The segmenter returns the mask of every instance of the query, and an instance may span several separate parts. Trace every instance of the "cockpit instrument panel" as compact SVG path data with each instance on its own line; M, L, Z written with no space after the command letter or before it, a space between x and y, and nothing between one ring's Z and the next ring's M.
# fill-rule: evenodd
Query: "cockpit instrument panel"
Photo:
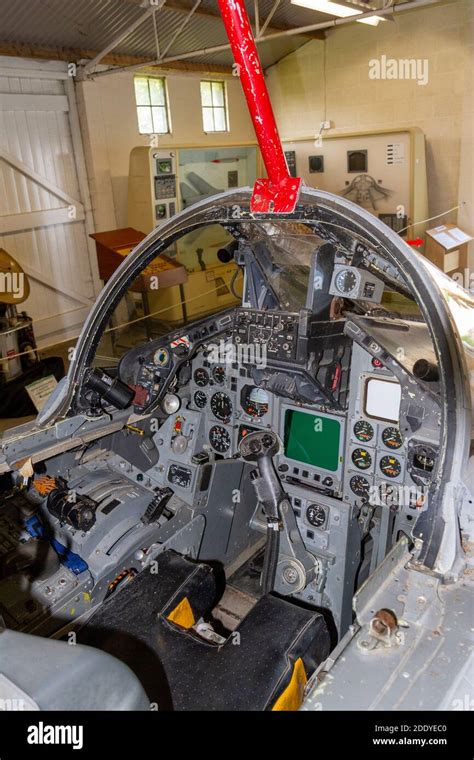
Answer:
M262 311L240 308L235 311L233 323L233 340L238 352L241 346L242 361L248 363L258 363L261 358L283 362L306 361L306 352L301 351L301 327L307 321L308 312L295 313L272 311Z

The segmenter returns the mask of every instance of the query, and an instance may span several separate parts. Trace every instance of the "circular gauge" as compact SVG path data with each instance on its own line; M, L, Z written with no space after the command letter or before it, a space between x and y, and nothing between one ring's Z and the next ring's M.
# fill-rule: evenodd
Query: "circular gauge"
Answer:
M202 368L197 368L194 373L193 377L195 384L201 387L205 387L209 382L210 379L209 374L206 369Z
M225 382L226 378L226 373L225 369L221 366L217 366L212 369L212 376L215 382L219 384L223 384Z
M157 366L163 367L167 365L169 361L169 352L164 348L160 348L154 352L153 357L153 363Z
M325 523L326 519L326 513L325 508L317 504L313 504L307 507L306 514L306 518L309 524L313 526L318 528L322 527Z
M394 449L399 449L403 445L403 441L399 429L391 426L384 429L382 433L382 440L384 444L387 448Z
M262 417L268 412L269 406L269 398L268 394L263 388L253 387L245 394L245 398L243 406L244 411L249 415L253 417Z
M417 447L413 453L412 463L414 468L420 471L428 473L432 472L435 462L435 453L432 449L421 447Z
M353 291L357 284L357 277L355 273L349 269L344 269L339 272L336 276L335 280L335 284L336 288L340 293L347 294Z
M230 447L231 443L230 436L228 432L225 428L221 426L215 425L210 429L209 434L209 440L212 447L219 453L223 453L227 452Z
M374 429L372 425L367 421L363 420L358 420L355 424L353 429L355 437L360 441L364 442L368 442L373 438L374 434Z
M214 394L211 399L210 406L212 412L216 418L222 421L227 421L230 419L233 409L231 400L228 395L221 391Z
M380 461L380 469L385 476L390 478L394 478L400 475L402 467L400 461L396 457L389 455L385 455Z
M372 462L372 458L370 454L366 449L362 448L356 448L352 453L351 457L353 463L358 469L365 470L371 466Z
M350 488L354 494L361 498L368 499L370 489L370 485L367 479L362 476L358 475L354 475L350 481Z
M194 397L194 402L197 407L201 409L205 408L207 404L207 398L206 394L202 391L201 392L200 390L195 392Z

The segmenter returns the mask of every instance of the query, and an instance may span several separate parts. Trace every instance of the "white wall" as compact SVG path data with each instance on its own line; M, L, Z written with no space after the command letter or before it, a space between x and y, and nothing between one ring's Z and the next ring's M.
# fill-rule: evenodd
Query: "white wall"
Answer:
M95 80L78 83L77 88L78 101L96 230L101 231L126 226L128 166L130 150L135 146L149 144L149 137L138 132L132 72L99 77ZM189 74L171 74L167 78L172 134L160 136L159 147L208 146L255 142L255 136L239 80L232 77L226 77L229 113L229 132L210 134L203 133L199 81L212 76Z

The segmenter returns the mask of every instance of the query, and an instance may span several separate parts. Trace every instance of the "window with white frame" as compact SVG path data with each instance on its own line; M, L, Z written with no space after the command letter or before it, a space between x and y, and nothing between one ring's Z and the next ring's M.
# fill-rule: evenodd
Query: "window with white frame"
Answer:
M201 97L203 126L204 132L222 132L228 130L228 119L225 81L216 81L204 80L200 82L201 92Z
M166 83L164 78L141 76L135 76L134 81L135 93L139 130L140 134L165 134L170 132L170 126L166 87Z

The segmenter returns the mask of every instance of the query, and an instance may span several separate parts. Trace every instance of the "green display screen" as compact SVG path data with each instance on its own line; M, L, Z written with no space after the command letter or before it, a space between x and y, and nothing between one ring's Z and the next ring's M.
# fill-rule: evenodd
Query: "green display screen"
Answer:
M319 415L292 410L286 410L285 417L284 446L286 456L296 461L334 472L338 470L341 428L340 421Z

